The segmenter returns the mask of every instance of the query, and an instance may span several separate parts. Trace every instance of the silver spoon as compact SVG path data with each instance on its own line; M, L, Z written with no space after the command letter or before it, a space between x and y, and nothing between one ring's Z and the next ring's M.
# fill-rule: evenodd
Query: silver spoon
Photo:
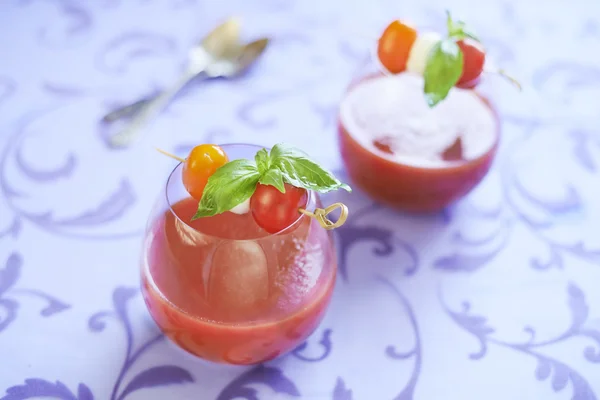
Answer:
M200 78L208 79L217 78L233 78L243 74L265 50L269 42L269 38L263 38L254 41L242 46L231 46L227 52L220 58L215 60L211 63L202 71L193 78ZM161 94L159 93L139 100L135 102L117 109L109 113L103 117L102 121L106 123L114 122L119 119L132 116L139 112L142 108L155 99Z
M141 127L164 108L177 93L191 80L204 70L212 63L224 56L229 56L233 48L238 48L239 28L239 23L234 19L229 19L209 33L201 42L190 50L188 57L188 64L186 69L171 87L158 95L149 102L143 105L140 111L123 130L109 138L109 144L114 147L121 147L129 145L139 134Z
M218 26L206 35L195 47L191 49L188 58L188 64L187 71L192 70L199 71L191 77L191 73L182 77L183 83L180 89L192 80L213 62L221 58L227 56L239 47L239 25L236 19L232 18ZM160 93L143 98L135 102L112 111L107 114L102 118L102 122L109 123L126 116L131 116L136 113L146 104L158 97ZM190 79L185 80L186 77Z

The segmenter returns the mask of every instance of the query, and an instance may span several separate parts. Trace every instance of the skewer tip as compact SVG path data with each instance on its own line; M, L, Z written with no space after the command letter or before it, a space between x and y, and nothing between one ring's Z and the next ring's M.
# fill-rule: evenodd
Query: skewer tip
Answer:
M165 155L178 161L183 163L184 161L185 163L185 159L168 152L159 148L155 147L156 150L164 155Z

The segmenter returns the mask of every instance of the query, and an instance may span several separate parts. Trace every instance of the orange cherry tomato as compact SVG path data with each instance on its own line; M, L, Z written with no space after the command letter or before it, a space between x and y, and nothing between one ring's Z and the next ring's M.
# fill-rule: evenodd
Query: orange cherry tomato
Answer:
M485 60L485 51L482 45L478 42L472 39L466 38L468 39L459 40L457 43L463 54L463 69L462 74L457 83L456 86L463 87L472 87L476 85L479 78L483 71Z
M195 199L199 201L201 198L205 187L210 176L221 166L228 162L228 158L226 154L220 146L211 144L202 144L193 148L188 157L184 163L182 174L183 184L190 195Z
M378 41L378 47L377 51L378 57L382 65L391 73L395 74L404 71L409 57L410 51L417 37L417 31L412 27L397 20L389 24Z

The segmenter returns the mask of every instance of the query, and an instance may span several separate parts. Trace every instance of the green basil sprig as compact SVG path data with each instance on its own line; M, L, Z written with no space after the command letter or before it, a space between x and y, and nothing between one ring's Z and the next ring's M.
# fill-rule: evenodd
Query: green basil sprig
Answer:
M240 159L231 161L219 168L209 178L197 211L192 219L213 216L229 210L250 198L255 191L258 183L273 186L285 194L284 182L297 187L322 193L326 193L334 190L341 189L351 192L351 188L337 179L334 175L309 158L307 154L295 148L285 144L276 144L269 153L266 149L258 150L254 160Z

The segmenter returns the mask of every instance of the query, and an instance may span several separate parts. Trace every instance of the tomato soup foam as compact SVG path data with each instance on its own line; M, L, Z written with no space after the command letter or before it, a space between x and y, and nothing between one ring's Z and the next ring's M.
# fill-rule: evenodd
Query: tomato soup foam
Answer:
M380 156L396 163L425 168L441 168L455 165L478 158L486 154L495 144L498 138L497 118L487 103L472 90L453 88L447 98L431 109L427 104L423 94L423 77L407 73L396 75L390 75L368 78L352 87L340 105L340 123L349 134L366 149ZM459 156L449 160L443 155L458 142L460 146ZM381 143L385 143L385 149L381 148Z

